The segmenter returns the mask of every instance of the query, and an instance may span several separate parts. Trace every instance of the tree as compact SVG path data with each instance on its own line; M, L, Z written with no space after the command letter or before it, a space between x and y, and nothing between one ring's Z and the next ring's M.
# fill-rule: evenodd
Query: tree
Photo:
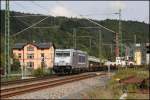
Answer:
M11 71L20 71L21 70L21 66L19 60L20 59L18 59L13 56L13 64L11 66Z
M0 67L3 68L4 68L4 58L3 60L4 57L2 53L0 53L0 58L1 56L0 62L1 66Z

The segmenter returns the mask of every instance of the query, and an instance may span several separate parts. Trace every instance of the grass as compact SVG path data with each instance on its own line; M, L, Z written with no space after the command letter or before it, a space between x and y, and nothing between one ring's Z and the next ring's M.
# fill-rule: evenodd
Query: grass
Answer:
M1 82L11 81L19 79L21 79L21 76L9 76L7 77L1 77Z
M142 94L132 93L128 93L128 95L126 99L141 99L139 100L149 99L149 94Z
M98 87L95 87L91 90L86 92L88 96L89 99L108 99L113 98L113 93L107 89ZM106 93L107 91L107 95ZM98 94L99 93L101 94Z
M119 99L120 97L123 93L123 91L122 91L124 87L128 88L127 89L127 91L136 91L138 89L139 85L137 84L131 84L127 86L125 86L121 85L116 79L122 79L133 75L142 79L150 77L149 76L149 72L148 70L144 70L144 68L128 68L126 69L119 69L119 71L110 79L112 80L109 80L107 85L106 88L98 87L94 87L90 90L86 91L86 93L90 99ZM147 98L145 99L149 98L149 96L145 94L128 94L130 95L126 98L130 99L134 99L139 97L139 98L143 99Z

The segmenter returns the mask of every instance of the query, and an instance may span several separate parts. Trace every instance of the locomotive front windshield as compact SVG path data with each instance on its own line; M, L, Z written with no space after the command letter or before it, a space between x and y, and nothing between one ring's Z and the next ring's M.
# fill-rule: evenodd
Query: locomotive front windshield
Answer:
M66 57L70 56L70 52L56 52L56 56L59 57Z

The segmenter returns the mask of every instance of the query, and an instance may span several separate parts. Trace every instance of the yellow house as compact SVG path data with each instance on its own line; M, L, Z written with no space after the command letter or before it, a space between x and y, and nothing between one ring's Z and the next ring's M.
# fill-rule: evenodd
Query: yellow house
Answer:
M46 68L52 68L54 63L54 62L55 46L51 43L16 43L14 47L13 48L13 53L19 60L21 65L25 66L27 68L36 69L42 66L43 63L45 67L46 65Z

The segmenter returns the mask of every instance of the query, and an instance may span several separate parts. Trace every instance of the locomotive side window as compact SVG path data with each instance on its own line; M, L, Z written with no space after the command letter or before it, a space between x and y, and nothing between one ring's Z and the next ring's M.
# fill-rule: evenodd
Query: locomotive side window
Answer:
M84 55L79 55L79 63L85 63L85 59L86 60Z

